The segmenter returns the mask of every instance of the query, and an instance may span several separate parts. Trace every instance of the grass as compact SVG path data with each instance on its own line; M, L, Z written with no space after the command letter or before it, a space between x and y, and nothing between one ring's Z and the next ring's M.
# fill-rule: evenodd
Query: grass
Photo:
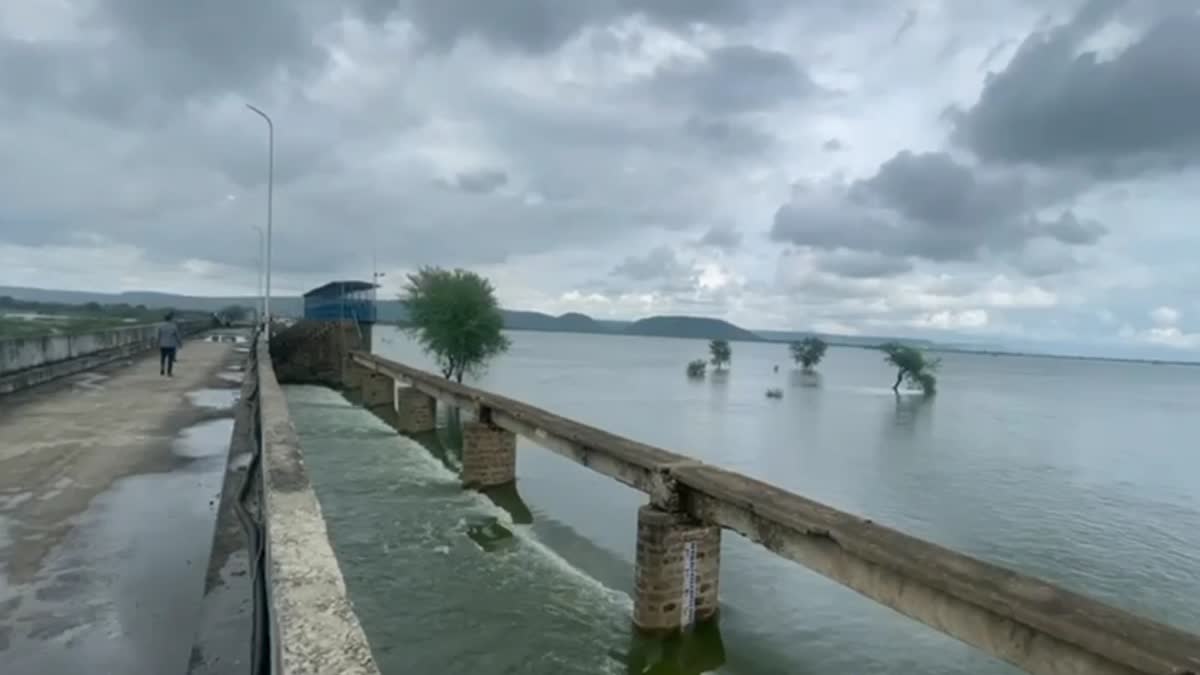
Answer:
M0 316L0 339L40 337L50 335L75 335L154 322L151 318L128 320L118 317L111 317L80 315L54 315L56 316L32 318Z

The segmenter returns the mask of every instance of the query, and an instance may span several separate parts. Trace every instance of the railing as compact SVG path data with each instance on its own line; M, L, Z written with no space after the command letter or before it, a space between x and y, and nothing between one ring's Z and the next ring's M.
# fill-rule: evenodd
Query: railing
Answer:
M700 522L732 530L865 596L1034 674L1109 674L1200 675L1200 636L1152 621L1042 581L933 544L742 475L568 419L535 406L450 381L424 371L371 354L354 351L351 362L404 383L449 405L474 411L476 416L647 494L654 505L685 513Z

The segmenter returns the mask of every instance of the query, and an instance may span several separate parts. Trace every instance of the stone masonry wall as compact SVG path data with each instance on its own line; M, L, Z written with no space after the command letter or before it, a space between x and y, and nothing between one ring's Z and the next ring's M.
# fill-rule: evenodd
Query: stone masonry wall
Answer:
M638 514L634 622L642 630L654 632L675 631L692 623L712 618L717 614L720 560L720 527L697 524L686 516L659 510L648 505L640 508Z
M384 408L391 410L394 406L394 399L395 381L391 376L372 372L367 372L360 380L360 395L363 406L369 409ZM355 366L355 370L366 370L359 366Z
M419 433L433 430L436 425L436 400L413 387L400 387L395 390L395 426L401 433Z
M515 480L516 448L516 438L514 433L480 422L468 422L463 425L463 458L462 481L466 487L486 488L510 483Z

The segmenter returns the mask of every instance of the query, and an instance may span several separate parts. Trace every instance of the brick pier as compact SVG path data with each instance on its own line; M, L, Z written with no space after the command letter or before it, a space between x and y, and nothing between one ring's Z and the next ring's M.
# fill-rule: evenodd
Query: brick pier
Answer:
M720 547L720 527L700 524L683 514L667 512L646 504L638 510L634 622L640 630L656 632L671 632L714 617L718 609L718 599Z

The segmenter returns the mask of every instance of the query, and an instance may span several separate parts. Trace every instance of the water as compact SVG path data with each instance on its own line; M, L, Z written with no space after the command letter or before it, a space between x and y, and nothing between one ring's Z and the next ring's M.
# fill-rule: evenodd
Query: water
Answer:
M516 332L510 350L476 384L607 429L748 474L946 546L1041 577L1184 629L1200 630L1200 493L1195 445L1200 423L1191 408L1200 397L1200 368L1001 356L945 354L937 398L892 395L893 374L875 351L831 347L817 377L791 372L784 345L735 343L731 373L694 382L684 376L685 363L707 352L702 341ZM288 397L353 599L384 673L1010 673L1016 671L726 532L722 550L721 620L684 643L639 642L629 631L636 509L645 497L521 439L518 454L518 494L487 497L457 489L453 438L406 440L332 391L291 387ZM430 361L399 332L378 328L375 351L413 365L428 366ZM773 386L784 390L781 401L763 396Z

